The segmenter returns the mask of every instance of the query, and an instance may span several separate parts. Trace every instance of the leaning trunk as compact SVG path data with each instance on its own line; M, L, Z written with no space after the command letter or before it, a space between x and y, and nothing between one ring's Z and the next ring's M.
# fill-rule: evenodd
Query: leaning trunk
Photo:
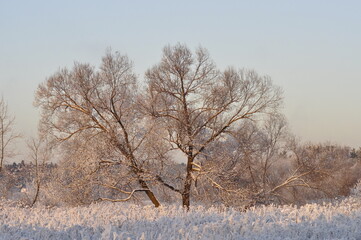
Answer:
M158 201L153 192L149 189L148 185L145 181L140 178L139 179L138 181L139 183L143 189L148 189L145 192L148 197L154 205L155 207L159 207L160 205L159 201Z
M142 178L142 173L144 172L140 169L139 168L137 163L136 163L134 155L131 154L129 158L129 159L133 165L134 166L133 171L136 175L138 179L138 181L140 185L145 191L146 194L156 208L160 206L160 202L159 202L154 194L150 189L148 186L147 182Z
M34 198L31 204L31 206L32 208L35 204L37 202L40 190L40 182L37 182L36 191Z
M38 199L39 194L40 190L40 182L39 169L37 155L36 153L35 163L35 167L36 181L36 191L33 201L31 205L31 207L33 207Z
M124 148L123 145L116 141L115 140L115 145L121 152L130 162L132 164L132 168L131 168L133 172L137 177L138 178L138 182L143 189L144 189L146 194L156 208L160 206L160 202L157 199L153 192L151 191L146 182L142 177L142 175L143 171L139 168L135 157L132 152L128 153ZM129 142L130 141L127 141L129 148L130 150L131 148ZM127 134L125 131L125 136L127 136Z

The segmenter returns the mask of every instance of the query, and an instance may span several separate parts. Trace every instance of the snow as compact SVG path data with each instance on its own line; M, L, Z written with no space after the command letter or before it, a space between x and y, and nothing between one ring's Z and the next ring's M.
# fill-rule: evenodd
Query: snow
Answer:
M188 213L181 207L176 205L164 206L156 209L151 206L141 206L125 203L101 203L78 207L65 207L51 208L41 207L27 208L16 206L12 203L4 201L0 202L0 239L134 239L272 239L355 239L361 237L361 199L355 195L335 203L308 204L301 207L289 206L263 206L255 207L243 212L223 207L215 207L207 208L200 206L194 206Z

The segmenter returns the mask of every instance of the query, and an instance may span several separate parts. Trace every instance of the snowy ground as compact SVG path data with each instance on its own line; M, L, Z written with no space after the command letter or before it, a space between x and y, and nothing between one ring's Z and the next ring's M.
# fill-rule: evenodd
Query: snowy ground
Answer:
M361 199L352 197L335 204L311 204L298 208L290 206L278 207L273 206L252 208L246 212L240 212L230 209L194 207L188 212L177 206L168 206L155 209L150 206L139 207L135 205L120 203L116 204L110 203L95 204L88 207L64 208L25 208L13 207L6 203L0 203L0 239L205 239L209 240L214 239L361 239Z

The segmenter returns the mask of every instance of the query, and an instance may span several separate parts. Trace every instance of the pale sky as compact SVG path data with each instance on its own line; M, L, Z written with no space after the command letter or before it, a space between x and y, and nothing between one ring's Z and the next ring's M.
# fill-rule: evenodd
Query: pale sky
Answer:
M98 65L105 50L109 47L116 51L127 54L134 62L139 79L143 79L144 71L160 60L162 48L167 44L184 43L193 49L201 45L209 50L211 56L222 70L229 65L239 68L249 68L270 76L274 83L283 87L285 100L283 111L287 118L292 132L304 141L321 142L330 142L358 148L361 144L361 1L304 0L272 1L229 1L225 0L219 1L202 0L162 1L153 0L115 1L68 0L64 1L16 1L0 0L0 93L9 104L10 112L16 116L16 128L26 136L30 136L36 133L38 117L38 110L33 107L34 92L39 84L62 67L71 67L77 61Z

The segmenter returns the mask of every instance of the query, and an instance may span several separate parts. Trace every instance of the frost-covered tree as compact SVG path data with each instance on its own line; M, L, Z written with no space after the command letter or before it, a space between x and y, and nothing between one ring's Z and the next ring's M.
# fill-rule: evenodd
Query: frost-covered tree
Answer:
M37 139L33 138L28 141L27 145L29 150L29 156L34 166L34 180L33 180L35 187L35 192L30 204L30 206L32 206L38 201L40 192L45 176L46 169L46 165L49 161L50 160L51 152L50 145L46 144L46 142L45 138L41 138Z
M20 137L20 134L16 133L13 128L14 126L15 117L11 116L8 111L8 107L6 102L1 97L0 102L0 173L2 169L5 161L5 160L14 156L15 152L11 145L16 139Z
M361 165L357 158L352 158L350 155L350 148L344 147L329 143L324 143L316 144L310 143L302 144L294 140L290 147L293 156L301 170L312 172L305 177L310 187L310 188L295 192L298 196L298 198L303 198L303 200L323 198L333 198L337 196L344 196L349 194L350 190L361 176L360 172Z
M137 180L138 187L129 191L120 190L127 194L127 198L137 191L143 191L157 208L160 204L152 190L146 175L146 166L152 164L150 160L139 154L148 138L150 130L145 128L144 123L148 121L138 110L137 96L139 87L132 69L132 64L128 57L116 53L114 54L109 51L103 58L99 70L87 64L76 63L72 70L62 69L47 79L43 84L39 85L36 95L36 105L41 108L41 131L51 134L56 141L63 142L76 137L81 138L85 142L95 137L100 141L108 142L118 154L117 158L106 160L110 164L120 164L128 169Z
M198 199L202 199L202 195L207 195L212 202L221 202L227 205L246 207L255 203L278 202L283 199L283 194L279 194L282 189L292 186L301 185L302 181L300 174L296 171L292 160L281 156L285 149L288 133L284 117L279 114L274 115L270 115L262 120L257 121L245 120L239 126L229 133L220 141L213 142L203 153L206 157L200 160L202 166L201 170L195 174L197 185L196 190ZM207 187L207 182L212 185L213 189Z
M282 102L281 89L273 85L270 77L258 75L255 71L229 69L222 71L218 70L205 48L199 48L193 53L186 45L179 44L165 47L161 61L146 72L147 87L146 108L149 115L161 121L167 132L166 140L172 148L177 149L184 153L186 157L185 173L181 189L169 186L182 195L183 206L189 208L192 185L195 179L193 174L201 169L200 160L205 157L203 153L211 143L222 140L226 134L232 131L244 120L254 120L265 114L271 114L275 112Z

